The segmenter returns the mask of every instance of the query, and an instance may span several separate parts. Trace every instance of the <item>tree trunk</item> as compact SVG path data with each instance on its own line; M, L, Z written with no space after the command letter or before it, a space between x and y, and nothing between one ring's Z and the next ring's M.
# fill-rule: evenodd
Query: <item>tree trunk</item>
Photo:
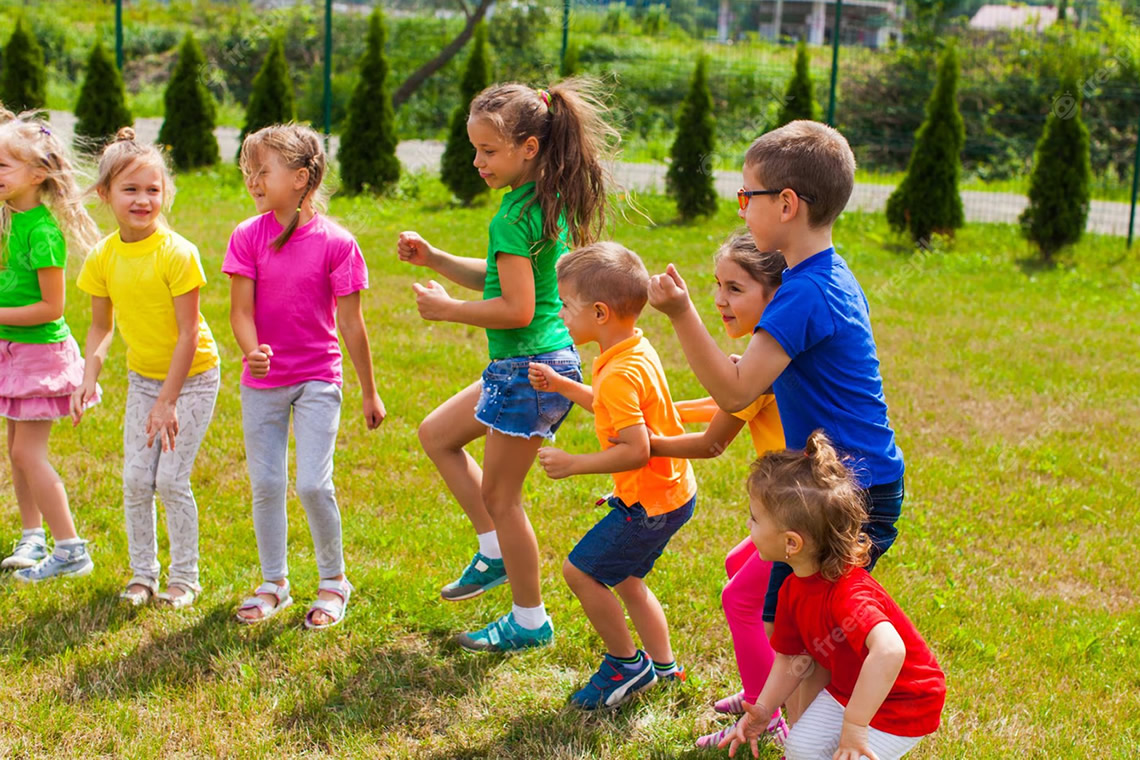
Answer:
M455 39L440 51L436 57L427 62L409 76L392 95L393 108L397 109L433 74L449 62L463 47L473 34L474 28L484 17L493 0L480 0L472 13L467 11L466 3L461 0L460 4L467 16L465 27Z

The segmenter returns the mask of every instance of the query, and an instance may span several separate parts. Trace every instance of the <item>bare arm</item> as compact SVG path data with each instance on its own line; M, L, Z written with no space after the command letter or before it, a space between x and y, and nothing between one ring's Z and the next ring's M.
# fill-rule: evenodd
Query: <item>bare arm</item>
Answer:
M433 246L416 233L411 231L400 233L397 249L400 259L414 265L428 267L455 283L467 288L478 291L483 291L487 268L486 258L478 258L455 256Z
M704 432L669 437L653 435L650 438L652 455L656 456L689 459L704 459L718 457L736 437L745 424L743 420L719 409Z
M718 746L723 747L730 744L729 757L735 757L737 748L743 744L751 744L753 757L759 757L758 740L766 729L773 712L788 699L803 680L811 671L815 663L809 655L791 656L777 653L767 679L755 705L744 702L745 716L721 741Z
M575 403L593 413L593 387L562 376L551 367L545 364L532 362L529 367L528 376L533 387L538 390L558 393Z
M337 322L347 350L353 363L361 388L364 414L368 429L376 429L386 416L386 410L377 392L376 388L371 350L362 312L361 291L337 298Z
M257 331L254 319L254 280L238 275L231 275L231 298L230 317L231 327L236 341L243 354L247 355L257 349L258 345Z
M854 760L870 753L867 744L869 722L879 709L897 680L906 656L905 645L895 627L885 620L875 625L864 642L868 650L850 699L844 713L844 719L837 757Z
M643 467L649 462L650 454L648 429L643 423L625 428L618 432L617 443L604 451L585 454L571 454L553 447L545 447L538 450L539 461L549 477L559 479L573 475L592 474L605 474L630 471Z
M73 392L70 404L70 408L73 424L78 425L89 402L96 396L97 382L108 353L113 333L113 302L107 297L92 296L92 321L87 334L85 349L85 358L84 377L80 387Z
M63 316L66 290L64 271L62 267L47 267L36 270L41 294L41 300L25 306L0 308L0 324L11 326L34 326L52 322Z
M502 296L483 300L465 301L451 298L438 283L432 282L426 286L414 284L420 315L425 319L433 321L449 321L489 329L517 329L529 325L534 318L535 304L535 288L531 260L527 257L499 253L497 260Z

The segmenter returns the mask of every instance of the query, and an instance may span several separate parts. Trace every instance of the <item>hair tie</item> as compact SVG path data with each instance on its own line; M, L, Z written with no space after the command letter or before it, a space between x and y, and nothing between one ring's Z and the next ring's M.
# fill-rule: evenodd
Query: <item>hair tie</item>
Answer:
M550 93L545 89L538 89L537 92L542 102L546 105L549 111L551 106Z
M41 124L39 127L41 134L48 135L46 136L51 136L52 132L47 126Z

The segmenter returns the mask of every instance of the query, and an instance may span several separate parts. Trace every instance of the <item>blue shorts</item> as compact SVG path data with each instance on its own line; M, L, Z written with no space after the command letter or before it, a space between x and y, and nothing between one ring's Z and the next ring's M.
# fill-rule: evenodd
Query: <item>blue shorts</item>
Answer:
M482 374L482 389L475 411L475 420L498 432L521 438L539 436L551 440L574 404L562 394L535 390L528 379L529 363L534 362L547 364L562 376L582 382L581 359L575 347L570 346L556 351L530 356L514 357L491 361Z
M639 502L628 507L620 498L610 497L608 503L611 509L578 543L570 553L568 559L578 569L604 585L612 587L631 577L644 578L650 571L672 537L693 515L696 496L680 507L662 515L648 516Z
M868 514L863 530L871 540L870 561L866 569L872 570L880 557L887 551L894 542L898 533L896 523L900 516L905 493L904 480L901 478L895 482L871 487L862 491ZM766 622L775 622L779 588L792 572L790 566L782 562L774 562L772 568L765 598L762 619Z

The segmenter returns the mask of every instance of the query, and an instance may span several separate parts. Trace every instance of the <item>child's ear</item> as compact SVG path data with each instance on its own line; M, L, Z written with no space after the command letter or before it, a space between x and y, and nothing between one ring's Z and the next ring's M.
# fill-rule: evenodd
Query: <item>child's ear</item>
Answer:
M535 158L539 149L539 143L537 137L532 135L525 140L522 144L523 155L525 159L529 160Z
M309 172L308 168L301 168L296 171L294 179L294 190L301 190L305 188L309 181Z
M596 323L600 325L606 323L612 315L610 307L603 302L595 302L592 306L594 310L594 316Z
M785 539L785 549L786 557L790 557L798 554L803 551L805 547L805 543L802 535L795 531L786 531L784 535Z
M807 207L800 197L792 189L785 189L779 197L782 206L780 220L782 222L789 222L796 218L797 214L807 214Z

